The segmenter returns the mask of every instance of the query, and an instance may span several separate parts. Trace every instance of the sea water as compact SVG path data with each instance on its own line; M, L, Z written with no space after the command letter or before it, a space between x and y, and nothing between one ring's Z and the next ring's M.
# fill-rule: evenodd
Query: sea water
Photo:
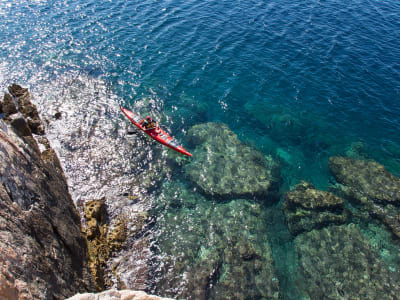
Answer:
M400 1L263 1L197 1L76 1L20 1L0 2L0 84L3 89L14 82L30 88L42 112L52 111L67 98L70 106L79 105L80 109L71 109L82 121L102 113L118 123L117 112L108 113L84 103L111 103L118 109L118 104L154 114L169 131L184 144L187 131L194 125L207 122L224 122L238 136L240 141L271 157L281 165L282 194L302 180L311 181L318 189L327 189L333 180L328 169L328 157L335 155L352 155L378 161L396 176L400 174ZM213 232L204 223L206 219L219 220L226 209L241 210L244 206L237 202L218 204L190 191L186 177L181 176L155 188L152 205L161 218L157 230L161 255L170 256L181 251L186 263L196 260L187 251L195 243L201 248L204 236ZM264 208L259 225L250 217L251 234L260 246L265 242L262 234L268 237L283 297L298 298L296 291L289 291L293 278L289 274L295 265L294 250L278 204ZM148 290L161 294L165 274L155 272L154 281L148 283ZM176 208L159 204L177 197L171 191L178 190L181 203ZM182 295L178 284L166 293L171 297ZM158 145L143 141L139 144L148 152ZM188 235L190 226L197 227L197 234ZM117 135L116 131L104 130L103 135ZM134 142L135 152L142 150ZM178 163L174 172L181 173ZM150 156L143 165L151 164ZM177 218L186 226L180 227ZM215 210L208 210L211 202Z

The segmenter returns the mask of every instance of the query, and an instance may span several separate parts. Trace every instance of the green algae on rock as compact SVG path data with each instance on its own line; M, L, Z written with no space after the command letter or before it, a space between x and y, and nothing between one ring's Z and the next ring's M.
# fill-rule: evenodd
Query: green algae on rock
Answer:
M295 189L285 194L282 208L284 212L290 232L295 235L305 231L311 231L312 229L321 228L333 224L342 224L346 222L348 215L347 211L344 208L344 200L329 192L317 190L312 184L305 182L300 182L295 188Z
M237 135L230 130L225 124L212 122L193 126L188 132L187 139L190 144L196 147L194 153L194 160L185 166L185 171L189 179L197 185L201 191L206 195L218 198L230 199L239 198L262 198L273 197L278 190L280 181L279 168L270 156L266 159L262 153L245 145L239 141Z
M385 264L381 259L377 251L363 235L355 224L332 226L318 230L314 230L298 235L295 239L295 246L298 258L299 272L297 280L297 287L305 299L397 299L400 294L400 287L398 283L400 279L400 271Z
M164 192L159 200L165 209L154 213L158 216L155 240L160 253L156 256L161 260L153 271L156 279L156 289L152 292L159 295L190 299L279 299L279 283L273 262L272 254L265 231L265 217L262 204L242 199L236 199L226 203L216 203L206 199L201 194L190 192L182 182L170 182L164 186ZM157 274L163 275L157 279Z
M126 223L122 217L116 221L113 230L109 230L106 220L107 213L105 203L105 199L99 199L86 202L85 210L85 214L84 214L86 222L85 232L87 237L89 256L89 266L93 277L96 283L98 290L103 290L107 284L105 281L105 269L107 261L113 252L120 250L126 240L127 232Z
M361 160L344 157L331 157L329 160L329 167L336 179L341 185L336 185L333 189L344 195L344 197L356 202L362 209L367 211L372 217L376 217L388 227L394 235L400 238L400 178L396 177L386 170L384 166L376 162L372 161Z
M360 200L363 196L374 200L374 202L389 203L400 206L400 178L396 177L386 170L384 166L374 161L361 160L344 157L331 157L329 160L329 167L338 182L350 187L355 197Z

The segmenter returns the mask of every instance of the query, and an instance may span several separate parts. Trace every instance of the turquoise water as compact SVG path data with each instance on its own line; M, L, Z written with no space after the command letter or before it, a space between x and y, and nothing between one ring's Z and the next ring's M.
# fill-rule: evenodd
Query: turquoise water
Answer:
M109 92L116 96L120 104L131 107L143 99L152 98L163 123L181 141L185 144L185 134L192 125L211 121L226 123L242 142L270 155L281 164L282 193L303 179L309 181L319 188L326 189L332 181L327 164L329 156L352 154L380 162L396 175L400 175L400 1L239 1L46 1L33 1L1 1L0 6L0 84L3 88L14 82L29 86L33 90L72 74L79 80L80 75L104 82ZM276 218L276 223L266 226L282 290L294 280L284 275L292 270L293 245L278 209L269 207L261 213ZM157 210L163 221L170 220L170 231L174 232L172 219L165 217L171 213L181 217L181 207L203 211L208 205L201 196L189 195L185 199L198 204L182 204L164 213ZM193 215L187 222L199 227L201 217ZM165 186L156 190L161 200L168 196ZM281 293L290 298L296 298L296 292L290 292ZM182 177L170 184L186 185ZM150 284L149 290L161 293L160 288ZM157 273L155 282L163 282L163 275ZM200 243L204 237L200 235L191 238ZM254 225L253 235L260 232L259 225ZM185 229L176 233L185 240ZM208 214L219 219L217 210ZM169 296L180 295L177 288ZM257 237L258 244L264 243L263 238ZM280 232L279 236L273 237L274 232Z
M294 182L302 178L313 180L319 186L326 186L326 159L330 154L344 152L350 143L362 141L368 155L385 163L394 173L399 173L398 151L400 142L398 137L400 107L398 103L400 83L399 64L399 3L374 1L314 1L310 2L294 1L273 2L241 1L115 1L106 3L71 1L25 1L2 2L0 10L3 17L0 25L2 86L12 81L26 82L32 85L51 79L72 69L105 80L126 105L130 105L142 97L154 94L163 102L165 108L183 107L173 130L180 129L183 121L185 128L200 121L224 121L238 134L243 141L254 145L266 153L278 156L277 149L283 149L289 162L285 175ZM205 106L207 113L200 115L184 105L188 98Z

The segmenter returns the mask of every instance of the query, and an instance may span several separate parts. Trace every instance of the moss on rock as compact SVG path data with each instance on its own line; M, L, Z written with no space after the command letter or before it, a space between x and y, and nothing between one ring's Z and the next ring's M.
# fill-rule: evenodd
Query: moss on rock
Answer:
M344 200L329 192L317 190L312 184L305 182L300 182L295 188L295 189L285 194L282 208L284 212L290 232L295 235L305 231L311 231L312 229L319 228L333 224L342 224L346 222L348 215L347 211L344 208Z
M400 273L398 269L386 265L377 251L354 224L333 226L297 235L295 241L295 246L299 263L299 271L297 283L297 287L305 299L397 299L400 294L400 287L398 283L400 279Z
M237 135L228 128L225 124L219 123L206 123L198 125L192 127L188 132L187 138L189 143L196 147L194 153L194 160L185 166L185 170L189 179L197 185L204 194L212 196L216 198L264 198L267 196L272 196L278 190L280 178L279 173L279 168L270 156L267 160L262 153L245 145L239 141Z
M89 264L92 275L96 283L98 290L103 290L108 284L105 280L105 270L106 264L112 253L120 250L125 242L127 235L127 225L124 217L122 216L116 220L112 229L108 226L106 221L107 217L107 213L104 199L99 200L93 200L86 202L84 214L86 221L86 226L85 231L88 243L89 259Z
M329 167L335 178L342 185L337 185L333 188L345 197L359 205L362 210L368 211L369 215L376 218L385 224L392 232L396 236L400 239L400 178L396 177L386 170L384 166L374 161L369 161L343 157L331 157L329 160Z

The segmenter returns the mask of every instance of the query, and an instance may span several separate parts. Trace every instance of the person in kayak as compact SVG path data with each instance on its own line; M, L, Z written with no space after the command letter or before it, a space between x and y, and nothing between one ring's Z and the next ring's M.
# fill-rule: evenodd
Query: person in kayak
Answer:
M147 116L147 117L139 122L139 123L146 131L149 130L155 129L156 132L159 132L159 129L158 122L154 121L150 116Z

